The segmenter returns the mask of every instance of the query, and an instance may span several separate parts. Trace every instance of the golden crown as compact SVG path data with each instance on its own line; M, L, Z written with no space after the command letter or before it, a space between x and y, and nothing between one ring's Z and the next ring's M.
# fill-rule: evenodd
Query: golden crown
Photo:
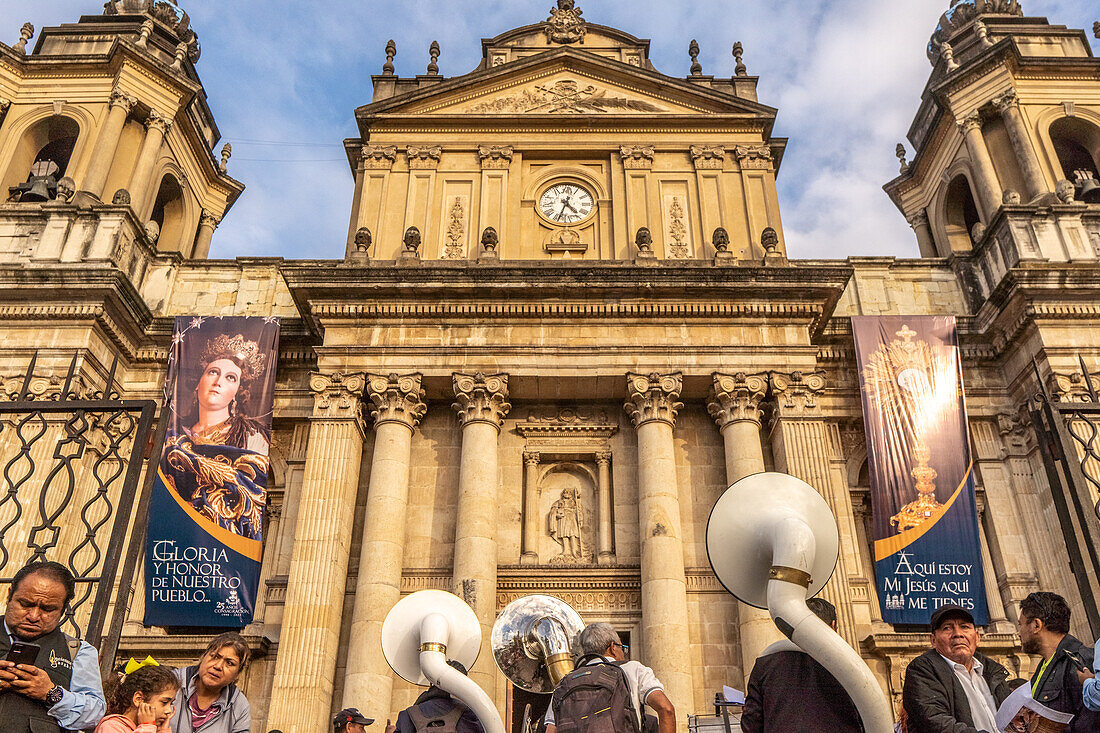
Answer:
M266 365L266 355L262 353L257 342L248 340L241 334L230 336L226 334L221 334L208 342L206 346L201 353L199 360L204 370L211 362L224 358L228 358L239 364L242 370L242 376L244 380L253 380L259 378L264 372Z

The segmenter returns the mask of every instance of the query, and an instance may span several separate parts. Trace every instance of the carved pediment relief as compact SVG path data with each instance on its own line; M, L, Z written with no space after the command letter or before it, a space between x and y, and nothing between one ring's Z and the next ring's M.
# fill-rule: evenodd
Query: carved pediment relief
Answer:
M633 96L629 96L622 91L591 83L584 79L563 78L546 82L536 83L470 104L462 111L473 114L558 114L629 113L638 114L669 111L667 107Z

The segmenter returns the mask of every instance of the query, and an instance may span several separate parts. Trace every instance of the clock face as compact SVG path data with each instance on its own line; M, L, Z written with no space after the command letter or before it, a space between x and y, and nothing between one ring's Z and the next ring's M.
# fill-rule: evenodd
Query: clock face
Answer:
M592 194L582 186L574 183L558 183L545 190L539 200L539 210L543 217L552 222L559 224L573 224L586 219L590 216L594 208L594 200Z

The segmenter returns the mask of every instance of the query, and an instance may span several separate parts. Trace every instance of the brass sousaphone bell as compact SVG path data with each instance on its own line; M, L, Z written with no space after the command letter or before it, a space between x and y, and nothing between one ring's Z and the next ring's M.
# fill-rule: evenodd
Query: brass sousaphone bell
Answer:
M530 595L515 600L504 608L494 624L491 635L491 647L498 667L513 684L531 693L551 694L560 680L575 667L571 650L575 638L585 626L582 619L574 609L562 600L549 595Z

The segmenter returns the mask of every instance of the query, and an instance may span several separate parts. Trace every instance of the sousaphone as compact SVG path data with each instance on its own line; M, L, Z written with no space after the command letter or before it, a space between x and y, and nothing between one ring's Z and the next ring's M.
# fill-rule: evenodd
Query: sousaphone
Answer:
M529 692L540 694L551 694L561 679L574 668L572 648L575 637L585 627L582 619L574 609L561 599L546 595L529 595L513 601L504 608L494 624L491 635L491 645L496 663L505 676L515 685Z

